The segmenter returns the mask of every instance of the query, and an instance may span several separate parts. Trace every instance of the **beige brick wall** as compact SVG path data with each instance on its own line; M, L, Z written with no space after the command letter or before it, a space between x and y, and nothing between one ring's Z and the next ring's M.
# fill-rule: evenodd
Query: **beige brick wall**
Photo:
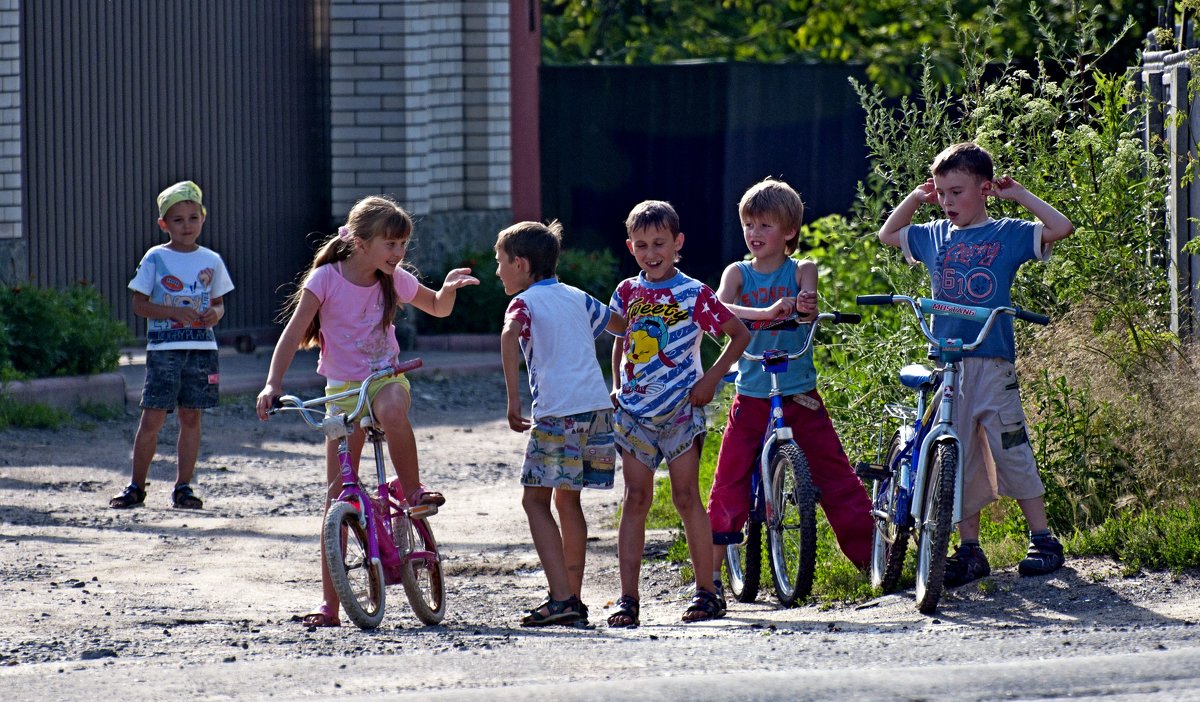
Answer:
M356 199L371 193L392 193L413 215L503 210L511 207L508 58L508 0L332 0L330 9L332 198L334 218L342 217Z
M12 239L22 237L22 218L21 203L22 179L20 65L20 0L0 0L0 239Z

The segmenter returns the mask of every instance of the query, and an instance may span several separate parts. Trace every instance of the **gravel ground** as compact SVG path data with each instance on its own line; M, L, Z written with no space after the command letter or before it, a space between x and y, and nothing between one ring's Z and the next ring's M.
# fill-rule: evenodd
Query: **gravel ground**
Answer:
M55 431L0 431L0 568L7 614L0 621L0 696L6 699L91 699L101 684L124 699L232 699L429 695L504 697L636 698L669 680L700 698L754 699L763 698L820 699L840 685L856 685L860 698L909 699L892 688L903 678L869 672L928 667L954 679L948 666L1024 665L1066 671L1068 663L1110 672L1103 657L1123 654L1166 659L1197 654L1200 584L1196 573L1144 573L1128 578L1108 559L1075 559L1053 577L1020 579L1011 568L947 595L936 617L920 616L908 591L853 605L779 610L767 596L752 604L735 604L721 621L687 626L679 622L688 594L674 566L655 560L644 567L642 627L611 631L602 622L618 594L614 516L620 492L587 492L584 500L592 530L584 599L591 605L593 626L531 630L517 627L519 615L542 598L545 587L520 506L519 468L525 437L506 428L502 377L496 375L414 379L415 419L425 481L447 493L449 503L432 521L446 558L450 611L440 627L422 627L409 610L401 588L389 588L387 614L380 629L363 633L346 622L340 629L306 629L298 617L319 602L318 534L323 482L319 436L292 416L259 423L247 396L206 413L198 485L206 509L193 513L168 507L174 472L174 426L168 420L153 469L146 507L125 511L108 510L106 500L128 480L128 458L137 416L81 423ZM1162 699L1200 699L1200 690L1175 664L1175 681L1096 683L1096 673L1079 673L1079 689L1056 689L1065 696L1130 694ZM830 678L810 677L810 689L737 686L718 695L703 676L718 674L727 682L784 672L827 671ZM1044 697L1038 689L981 685L979 697L959 691L961 699ZM672 535L651 531L647 551L664 550Z

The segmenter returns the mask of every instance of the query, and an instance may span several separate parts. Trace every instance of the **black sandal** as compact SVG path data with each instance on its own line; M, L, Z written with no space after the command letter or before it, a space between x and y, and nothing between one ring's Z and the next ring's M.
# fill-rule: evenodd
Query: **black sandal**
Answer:
M698 589L693 597L690 605L683 615L683 621L687 623L714 620L722 617L726 614L726 603L716 594L704 589Z
M145 490L135 484L131 483L119 494L111 498L109 502L110 508L117 509L123 509L143 505L146 494Z
M622 595L618 599L615 604L617 608L607 619L607 625L611 628L630 628L639 626L640 605L638 598L626 595Z
M195 495L189 484L186 483L175 486L172 495L173 507L185 509L202 509L203 505L202 500Z
M573 624L582 617L581 604L577 596L573 595L565 600L555 600L550 597L526 614L521 621L521 627L535 627L559 624ZM542 610L547 611L543 615Z

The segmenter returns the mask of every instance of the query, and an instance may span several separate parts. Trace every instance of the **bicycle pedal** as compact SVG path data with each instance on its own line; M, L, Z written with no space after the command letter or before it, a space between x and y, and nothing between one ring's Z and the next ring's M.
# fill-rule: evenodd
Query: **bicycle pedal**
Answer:
M860 462L855 467L855 472L861 479L880 480L884 480L891 477L891 473L884 465L874 463Z
M433 516L437 514L439 509L437 505L426 504L409 507L408 512L409 517L413 519L425 519Z

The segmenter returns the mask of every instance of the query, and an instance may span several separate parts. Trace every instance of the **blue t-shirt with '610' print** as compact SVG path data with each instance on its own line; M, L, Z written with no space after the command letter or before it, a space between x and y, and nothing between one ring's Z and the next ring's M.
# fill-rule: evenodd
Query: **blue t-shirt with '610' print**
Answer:
M1011 287L1020 265L1029 260L1044 260L1050 255L1051 245L1042 245L1042 223L1007 218L996 220L990 219L964 228L955 227L946 219L920 224L912 224L900 232L901 247L910 263L922 262L930 273L932 298L970 306L993 307L1012 306ZM965 356L998 358L1015 361L1015 348L1011 315L1000 316L983 344ZM979 322L935 315L933 330L941 338L960 338L968 344L975 339L981 327Z

